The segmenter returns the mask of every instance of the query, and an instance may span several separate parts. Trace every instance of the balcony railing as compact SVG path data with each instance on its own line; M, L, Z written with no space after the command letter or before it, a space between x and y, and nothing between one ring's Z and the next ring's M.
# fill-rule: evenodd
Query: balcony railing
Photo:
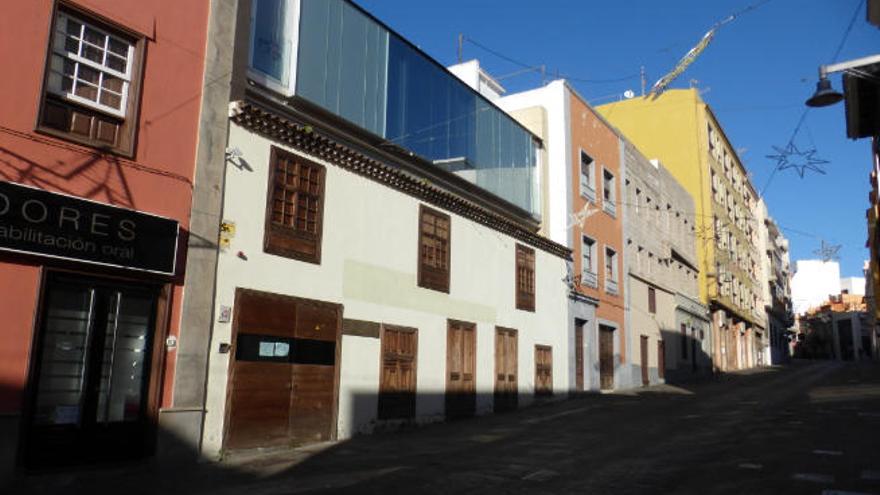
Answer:
M611 200L607 199L603 201L603 211L604 211L610 215L615 216L616 216L616 204Z
M614 295L619 295L618 281L611 279L606 279L605 285L605 289L606 293Z
M582 285L594 288L598 288L598 278L597 274L593 272L588 270L583 270L581 277L581 281Z

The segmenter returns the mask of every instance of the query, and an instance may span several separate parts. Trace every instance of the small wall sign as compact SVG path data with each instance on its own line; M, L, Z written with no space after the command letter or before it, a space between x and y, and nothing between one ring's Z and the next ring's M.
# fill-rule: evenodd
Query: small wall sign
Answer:
M231 306L221 305L219 309L218 322L221 323L229 323L231 320L231 316L232 310Z

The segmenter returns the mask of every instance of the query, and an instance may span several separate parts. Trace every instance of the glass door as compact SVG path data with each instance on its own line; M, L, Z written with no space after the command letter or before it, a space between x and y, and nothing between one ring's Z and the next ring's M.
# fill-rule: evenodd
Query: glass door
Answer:
M34 467L77 464L138 457L144 454L149 426L145 418L153 331L157 306L158 287L141 287L67 275L51 275L49 279L43 302L40 334L36 353L34 394L27 439L26 464Z

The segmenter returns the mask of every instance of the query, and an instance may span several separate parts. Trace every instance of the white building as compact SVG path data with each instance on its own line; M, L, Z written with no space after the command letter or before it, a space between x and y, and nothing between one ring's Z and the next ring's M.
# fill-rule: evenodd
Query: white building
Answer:
M795 271L791 280L791 295L795 314L803 314L806 310L816 306L827 300L829 296L839 294L841 287L841 281L839 264L835 261L809 260L798 260L796 264Z
M846 293L856 295L866 295L866 281L865 277L845 277L840 279L840 288L841 292L846 291Z
M565 397L573 385L569 372L568 287L566 281L570 250L539 235L540 213L537 180L540 140L483 97L464 85L433 60L347 0L288 0L277 2L253 2L251 16L237 19L252 33L249 67L233 78L236 89L230 113L222 195L223 224L215 287L215 317L211 337L202 452L212 458L239 449L290 446L340 438L406 422L427 422L526 405L541 396ZM485 130L504 130L500 137Z

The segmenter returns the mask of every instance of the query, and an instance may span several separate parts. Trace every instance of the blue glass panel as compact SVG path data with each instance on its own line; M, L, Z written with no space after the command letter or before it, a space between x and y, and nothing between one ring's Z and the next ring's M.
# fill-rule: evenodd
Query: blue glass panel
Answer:
M534 214L539 203L533 196L535 155L532 136L511 118L468 87L454 76L344 0L301 0L300 29L296 91L298 95L458 175Z
M384 133L387 59L387 31L350 4L341 0L301 0L300 33L296 88L296 94L376 134Z
M253 5L253 39L251 57L251 67L268 76L285 86L288 84L289 70L289 62L291 51L291 42L285 31L286 10L287 4L286 0L254 0Z

